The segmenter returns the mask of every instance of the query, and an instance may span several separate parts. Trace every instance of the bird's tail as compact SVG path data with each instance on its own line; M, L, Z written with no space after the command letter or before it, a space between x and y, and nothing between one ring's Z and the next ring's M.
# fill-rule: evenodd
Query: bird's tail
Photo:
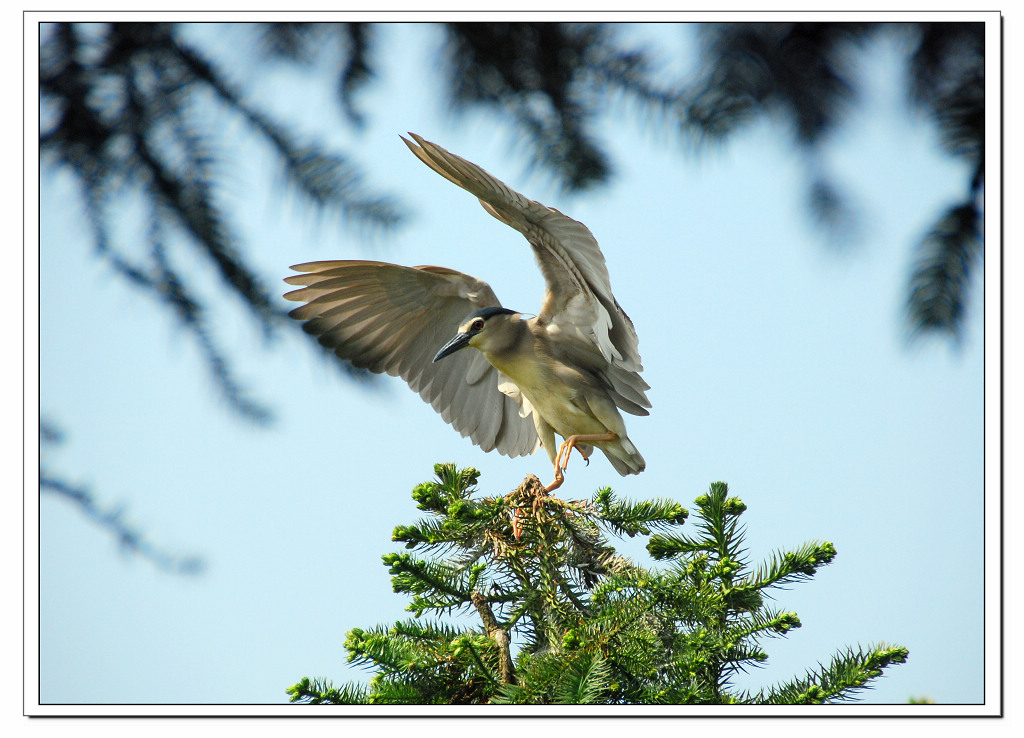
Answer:
M616 441L596 444L604 453L613 466L620 475L638 474L644 470L646 465L643 457L627 437L620 437Z

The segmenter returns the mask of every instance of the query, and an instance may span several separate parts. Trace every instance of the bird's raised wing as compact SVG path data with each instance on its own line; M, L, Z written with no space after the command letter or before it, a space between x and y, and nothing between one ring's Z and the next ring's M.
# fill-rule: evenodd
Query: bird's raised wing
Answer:
M560 344L575 339L581 344L575 351L597 350L605 361L625 372L636 373L642 370L636 333L632 323L613 296L606 264L597 242L587 227L554 209L532 200L515 191L476 165L410 132L416 143L403 139L416 156L436 172L477 197L487 212L523 234L532 246L548 287L538 319L550 333L559 333Z
M305 322L303 328L341 358L370 371L400 377L458 431L486 451L495 450L510 457L531 454L540 445L532 418L520 416L521 405L497 388L504 380L479 351L461 351L436 364L431 361L436 353L457 330L461 321L476 308L501 305L487 283L457 271L435 266L406 267L373 261L319 261L292 266L299 274L284 278L287 283L302 287L283 295L288 300L307 303L293 310L289 316Z

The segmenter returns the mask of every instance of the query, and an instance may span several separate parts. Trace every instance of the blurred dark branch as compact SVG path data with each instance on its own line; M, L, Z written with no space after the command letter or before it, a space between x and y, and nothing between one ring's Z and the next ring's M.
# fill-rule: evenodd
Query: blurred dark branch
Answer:
M774 116L790 124L796 141L803 146L815 145L842 120L857 94L849 62L851 51L879 28L880 24L836 23L733 23L702 26L702 70L693 91L686 120L687 128L698 135L719 138L731 133L761 115Z
M41 470L40 475L40 492L55 494L76 505L84 515L114 536L124 552L144 558L159 568L172 573L188 575L199 575L205 570L205 564L201 558L194 556L179 556L168 553L146 539L143 534L126 523L123 518L124 510L117 508L103 509L87 488L72 485L54 477Z
M348 57L340 75L338 87L340 100L349 119L354 125L361 126L365 123L365 118L358 109L354 101L359 90L366 86L373 77L373 71L368 59L373 45L373 25L364 23L346 23L341 27L347 41Z
M303 65L311 65L336 36L342 49L343 56L338 74L337 90L342 109L351 124L361 128L365 123L365 115L359 110L356 100L358 93L375 77L371 59L375 43L375 28L373 24L357 22L341 23L273 22L258 25L259 38L258 47L261 54L272 60L284 60Z
M446 23L447 39L445 49L452 103L458 110L473 105L487 107L507 116L526 137L531 165L553 172L565 189L572 191L587 189L607 180L610 174L609 159L588 131L597 112L594 98L586 94L586 75L590 65L592 49L608 50L614 27L589 24L525 23Z
M169 553L146 539L142 533L128 524L124 519L124 509L120 507L103 508L88 488L70 483L53 475L41 463L40 470L40 494L49 493L64 499L75 505L87 518L114 536L124 552L142 557L166 572L188 575L199 575L205 570L205 563L199 556L180 556ZM39 426L41 456L47 449L64 442L64 432L48 418L41 418Z
M907 306L911 327L911 338L917 338L926 333L945 334L955 341L960 339L971 274L975 264L980 262L983 243L981 214L973 200L950 208L918 247L918 259L910 279L910 292Z
M690 94L683 129L697 140L720 140L763 116L787 122L808 167L810 213L835 241L846 241L857 231L858 219L838 185L825 173L820 146L845 120L858 95L857 53L870 40L886 33L901 38L910 49L907 59L908 101L926 114L937 128L943 151L970 164L965 202L942 215L919 246L919 260L912 275L907 314L913 335L944 334L956 341L962 336L968 275L980 265L983 249L981 201L984 183L984 24L977 23L799 23L743 24L714 24L702 28L702 70Z
M73 172L77 177L97 253L121 277L171 307L174 315L194 338L229 406L251 421L264 422L271 416L266 408L245 397L227 357L208 325L208 299L201 296L187 272L172 269L165 231L179 233L213 263L227 291L240 297L246 310L269 338L280 326L298 329L273 302L269 291L250 266L216 195L221 165L208 116L195 114L196 101L209 91L226 104L222 110L242 116L280 155L288 185L300 191L318 211L338 213L365 232L393 229L402 215L389 198L368 193L355 167L341 155L297 140L287 129L247 103L219 71L198 52L179 39L176 25L160 23L62 24L44 28L40 51L41 156L44 163ZM111 217L130 196L140 196L149 214L149 253L120 252L111 241ZM360 85L360 72L353 67L348 84L350 92ZM367 33L351 32L365 46ZM351 59L364 58L365 48Z
M970 172L964 200L943 212L917 248L918 258L911 277L907 311L913 339L928 334L945 335L958 344L962 337L970 277L982 264L984 255L983 202L985 167L985 52L984 25L979 23L921 23L917 29L917 45L910 59L910 101L931 118L939 131L941 144L947 154L968 162Z
M244 102L241 96L212 67L201 55L180 44L178 48L182 61L196 78L206 83L231 109L245 117L254 128L265 137L282 159L287 181L305 195L319 208L335 208L356 224L388 230L398 226L402 219L400 208L389 197L365 195L361 176L350 162L340 154L327 152L315 145L297 142L286 127L273 121L265 114Z

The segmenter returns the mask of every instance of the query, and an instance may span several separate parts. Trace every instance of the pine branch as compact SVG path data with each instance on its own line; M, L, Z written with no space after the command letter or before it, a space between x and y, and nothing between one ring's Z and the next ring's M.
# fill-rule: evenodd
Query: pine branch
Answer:
M834 657L828 666L819 665L818 669L808 671L805 676L743 700L760 704L819 704L851 700L861 691L870 687L870 681L879 677L888 666L905 662L909 652L905 647L882 644L869 650L849 648Z
M468 605L471 601L469 588L471 573L440 562L419 560L405 554L387 554L381 558L389 568L393 589L397 593L409 593L414 595L413 601L407 608L418 616L429 610L449 611Z
M737 585L737 588L752 588L760 590L770 587L775 587L811 578L820 566L825 566L832 562L837 554L836 550L831 542L816 542L812 541L803 544L795 550L787 552L777 551L770 554L770 559L759 567L752 577Z
M371 693L370 688L358 685L345 685L340 688L334 687L329 680L322 679L312 679L305 677L299 682L286 689L290 703L297 703L323 705L356 704L366 704Z
M678 534L669 535L663 534L656 534L651 536L646 547L648 552L654 559L659 560L669 559L700 552L710 553L716 550L715 542L702 539L696 539L686 535Z
M792 630L802 626L797 614L792 612L782 612L766 608L759 610L747 612L744 616L730 632L731 637L735 640L742 640L764 636L778 636L785 635Z
M608 689L611 675L611 666L600 651L584 652L569 663L568 667L562 673L562 677L552 690L553 702L561 704L591 704L603 702L603 697Z
M682 525L690 513L677 502L663 499L642 501L637 503L619 500L608 487L602 489L595 495L594 502L603 523L618 534L633 537L638 534L650 535L652 530Z

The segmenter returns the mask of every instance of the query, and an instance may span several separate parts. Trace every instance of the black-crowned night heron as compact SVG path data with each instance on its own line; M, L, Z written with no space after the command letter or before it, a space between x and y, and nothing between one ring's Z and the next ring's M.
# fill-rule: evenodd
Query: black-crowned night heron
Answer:
M408 267L372 261L318 261L291 267L299 273L284 280L302 288L285 294L286 299L308 303L289 313L342 359L367 370L401 377L455 429L486 451L495 450L511 457L529 454L542 444L554 465L555 479L547 488L548 492L560 486L573 447L588 460L594 446L601 449L621 476L643 471L645 461L628 437L620 410L636 415L649 414L635 328L613 296L605 260L594 237L584 225L513 190L477 166L412 133L415 144L402 137L414 154L437 173L476 196L489 214L522 233L532 247L547 284L541 311L533 318L503 307L487 283L455 270L433 266ZM556 446L555 433L565 440Z

